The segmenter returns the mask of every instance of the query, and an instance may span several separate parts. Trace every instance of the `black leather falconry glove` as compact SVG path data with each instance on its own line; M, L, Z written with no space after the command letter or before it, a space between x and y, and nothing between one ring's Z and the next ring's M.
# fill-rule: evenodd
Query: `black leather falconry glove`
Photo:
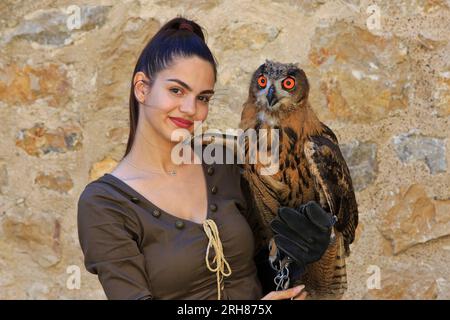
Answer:
M295 209L287 207L281 207L278 211L278 217L271 221L271 228L274 233L274 240L275 244L278 249L278 257L272 263L272 268L277 263L283 259L283 254L291 258L297 267L297 276L305 271L306 265L319 260L325 252L330 243L331 233L332 227L338 219L324 210L315 202L312 201Z

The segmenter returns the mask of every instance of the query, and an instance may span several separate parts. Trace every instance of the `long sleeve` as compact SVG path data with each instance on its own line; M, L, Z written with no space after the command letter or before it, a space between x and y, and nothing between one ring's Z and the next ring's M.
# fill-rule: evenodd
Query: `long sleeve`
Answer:
M139 225L134 217L103 188L95 184L90 184L83 191L78 202L78 232L80 244L84 255L84 263L87 270L92 273L97 275L108 299L153 299L145 266L145 259L138 246L140 238Z

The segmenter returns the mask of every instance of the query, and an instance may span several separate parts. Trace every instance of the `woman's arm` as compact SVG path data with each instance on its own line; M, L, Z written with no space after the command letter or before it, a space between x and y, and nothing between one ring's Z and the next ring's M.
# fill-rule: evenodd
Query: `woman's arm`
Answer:
M103 187L92 184L87 186L81 195L78 202L78 231L80 244L84 255L84 263L87 270L92 273L97 275L108 299L153 299L145 266L145 259L138 246L139 236L138 222L123 208L117 202Z

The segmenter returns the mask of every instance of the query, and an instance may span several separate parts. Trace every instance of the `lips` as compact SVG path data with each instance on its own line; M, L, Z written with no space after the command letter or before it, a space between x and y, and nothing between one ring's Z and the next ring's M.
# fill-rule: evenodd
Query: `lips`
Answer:
M181 118L175 117L169 117L170 120L177 126L183 128L187 128L191 127L193 123L192 121Z

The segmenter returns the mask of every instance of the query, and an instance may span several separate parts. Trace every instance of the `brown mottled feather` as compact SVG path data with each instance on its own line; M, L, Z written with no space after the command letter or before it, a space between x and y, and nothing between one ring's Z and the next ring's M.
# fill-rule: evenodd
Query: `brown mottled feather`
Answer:
M334 228L335 240L320 260L308 266L306 273L297 283L305 283L307 290L313 298L339 298L346 291L347 285L345 258L350 252L349 245L353 242L355 230L358 222L358 214L356 201L351 179L348 168L339 149L337 139L333 132L327 126L320 122L309 105L305 104L287 112L273 112L270 116L279 119L279 125L275 127L280 130L280 171L271 176L264 176L258 175L260 164L244 164L244 176L248 183L247 201L251 202L256 214L262 216L265 227L270 230L269 223L277 214L277 209L281 206L297 207L310 201L316 201L326 210L338 216L338 221ZM254 103L254 99L250 96L243 109L240 126L244 130L251 128L258 129L271 129L271 125L257 120L258 109ZM271 235L268 230L266 234Z

